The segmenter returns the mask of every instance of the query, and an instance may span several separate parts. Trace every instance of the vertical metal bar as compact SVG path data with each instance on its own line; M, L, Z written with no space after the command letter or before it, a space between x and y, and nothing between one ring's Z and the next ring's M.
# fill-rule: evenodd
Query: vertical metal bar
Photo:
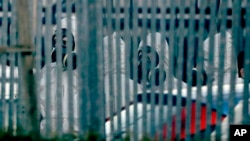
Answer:
M220 40L219 45L220 47L218 51L219 57L219 67L217 71L218 72L218 76L220 76L218 79L218 91L216 101L217 105L216 108L217 106L216 130L216 138L220 138L221 136L221 120L223 104L223 91L224 77L225 57L226 41L227 37L226 32L226 21L227 15L226 11L227 7L227 0L222 0L221 3L221 10L219 14L221 14L220 21L221 21L220 30Z
M9 130L7 130L11 133L13 133L14 129L15 116L14 111L15 106L14 103L14 97L16 93L17 92L13 89L15 88L14 86L15 70L15 66L14 66L16 62L15 57L16 54L9 54L10 66L10 76L9 74L10 81L10 85L9 106ZM10 33L10 44L17 44L17 40L16 33L17 33L16 26L16 17L15 15L16 11L16 7L15 5L16 4L12 5L11 23L12 25ZM6 7L8 7L7 4Z
M34 12L33 9L33 3L36 1L29 1L28 4L28 8L27 8L29 13L31 13L30 16L29 20L28 21L31 27L31 36L34 37L34 31L35 33L34 24L35 22L33 18L34 18L34 14L36 14L32 12ZM30 41L33 43L34 43L34 38Z
M39 22L41 21L36 17L41 17L37 14L40 14L38 3L40 3L36 0L35 0L31 2L30 3L30 12L33 13L32 16L32 18L30 18L30 22L32 25L32 43L34 46L34 51L39 54L34 55L33 59L34 59L33 71L35 75L34 77L35 81L35 93L38 94L39 90L39 83L40 75L39 70L41 69L37 66L40 66L41 58L39 58L41 54L38 53L40 53L37 49L37 41L39 42L38 40L42 38L37 38L37 26L40 26L40 29L42 29ZM36 130L40 131L40 129L41 117L39 101L39 95L36 95L37 101L36 105L37 107L37 113L38 129ZM15 57L15 64L19 63L18 62L17 58L18 54L15 54L14 59ZM17 112L17 106L15 102L14 108L14 113L16 114ZM17 89L17 84L15 80L14 89ZM17 122L16 117L17 115L15 115L15 121L14 119L15 124L16 126ZM18 71L18 69L19 68L15 67L16 71ZM15 72L15 76L17 73L19 72ZM15 129L16 131L16 127L14 127ZM40 134L40 132L39 131L39 136ZM40 9L41 11L41 8Z
M2 33L5 34L1 37L3 37L2 41L3 39L3 44L6 44L7 46L8 40L8 19L9 21L8 12L8 1L3 1L2 4L3 10L2 8L3 12L2 23L2 28L4 32Z
M57 111L55 119L56 117L56 130L58 135L60 136L62 135L63 123L64 119L63 114L63 104L66 104L61 100L63 99L62 80L62 65L61 61L62 49L61 50L62 42L62 29L61 31L62 25L61 21L62 9L62 2L59 0L57 0L56 3L56 16L57 14L56 21L56 32L54 33L56 37L56 65L57 63L56 68L56 92L57 98L56 96L57 101L54 103L56 103Z
M90 73L91 71L91 75L89 75L89 81L88 85L90 89L90 96L91 106L90 108L91 112L90 114L91 120L90 119L91 127L94 131L100 132L100 119L97 117L99 117L98 112L96 113L93 111L98 111L99 109L97 105L97 103L100 99L100 95L101 95L99 91L96 91L98 87L98 71L97 69L98 65L98 61L97 46L96 42L98 39L96 38L97 33L96 26L97 28L96 17L96 5L95 5L97 1L95 0L89 0L88 2L89 18L88 16L89 30L88 34L90 38L89 39L88 53L89 55L89 65L94 65L90 67L88 67L88 72Z
M4 63L5 65L4 61L2 61L3 56L1 54L1 65L2 63L0 70L1 68L1 112L0 116L1 114L0 120L1 118L1 129L6 130L5 127L5 115L6 111L5 108L6 110L5 106L6 107L5 92L5 86L6 80L5 82L6 74L4 70L5 70Z
M79 128L79 132L78 132L81 136L85 133L86 133L86 114L85 116L81 113L86 113L86 101L85 103L86 98L85 97L87 96L83 96L84 92L83 93L84 86L82 85L84 82L84 78L82 77L81 70L82 66L81 65L84 61L82 62L78 60L82 59L83 54L83 50L81 51L83 43L81 31L83 30L83 28L79 28L76 32L77 40L76 39L75 44L78 48L76 50L76 54L78 62L77 60L76 64L77 66L76 73L80 74L79 75L79 79L80 78L77 84L79 87L79 101L78 105L76 105L78 109L82 109L79 112L79 122L78 120ZM83 15L82 8L82 2L81 0L77 0L76 2L75 0L75 13L77 21L76 22L76 26L79 27L80 27L81 24L83 19L82 20ZM82 107L79 106L82 105Z
M199 140L200 138L201 140L201 130L200 126L201 116L201 108L202 102L201 97L202 99L201 93L202 79L203 81L202 70L203 66L202 65L200 59L201 61L201 57L203 54L203 50L198 52L198 62L199 64L197 66L197 80L192 79L192 80L197 82L196 100L195 111L195 120L196 118L195 129L196 133L194 138ZM199 27L201 27L200 31L196 31L199 32L200 32L198 40L199 47L203 48L201 40L205 39L204 38L205 33L204 32L204 16L203 14L205 5L204 3L202 7L201 5L201 12L202 12L200 16L201 24L199 21ZM192 1L192 6L195 6L195 1ZM194 36L194 41L196 38L196 36ZM190 23L195 25L195 20L194 23ZM192 75L192 73L188 73L191 75ZM194 9L193 12L194 13L195 13ZM194 43L193 46L194 47L195 47ZM193 34L196 35L196 33ZM194 27L193 30L195 29ZM193 54L195 53L194 51Z
M100 109L99 108L100 120L100 129L99 134L100 132L101 136L105 136L105 119L104 121L105 115L105 101L104 84L104 77L103 73L104 68L103 63L104 58L103 57L103 53L104 51L102 47L103 47L103 39L102 41L103 33L103 15L102 10L103 2L104 1L100 0L96 2L97 14L97 23L99 23L97 27L98 30L97 35L97 44L98 60L98 73L99 73L98 77L99 81L98 82L98 91L100 92L100 96L99 101L96 102L99 103Z
M96 131L98 132L100 128L99 124L100 122L98 116L98 110L97 103L96 103L99 99L99 95L100 95L98 91L96 91L98 87L98 83L97 58L97 53L96 48L97 50L96 37L97 33L96 28L96 9L95 5L96 1L84 1L85 6L86 10L83 12L87 12L84 14L87 14L85 21L84 20L85 29L88 29L84 37L86 42L87 48L88 60L87 64L87 70L88 74L91 72L91 75L88 75L88 83L87 84L89 89L88 90L90 101L90 108L88 104L87 114L90 114L90 121L89 123L90 131ZM83 66L82 65L80 69L84 70ZM91 65L89 64L93 65L90 68L88 65Z
M74 103L73 101L76 94L75 91L73 91L74 82L72 81L77 81L74 79L75 77L73 73L73 62L72 56L73 58L72 51L73 53L72 48L73 44L69 41L74 40L74 39L73 38L76 38L74 34L75 31L73 31L76 26L75 24L74 26L74 22L72 18L72 1L66 1L66 8L67 26L67 31L66 35L68 40L67 45L67 81L68 81L67 88L68 88L66 94L67 92L67 97L66 95L68 102L67 100L68 110L68 121L69 126L68 130L70 131L74 131L74 120L75 116L73 110L74 112L73 106L74 108ZM74 37L72 38L72 34L73 34ZM77 103L76 100L75 103ZM71 23L72 21L73 23Z
M170 5L170 22L169 39L169 52L168 56L169 56L168 64L167 68L169 68L168 72L166 72L168 77L166 81L169 82L166 84L168 84L166 88L167 88L168 93L167 98L168 99L167 104L168 109L167 112L167 124L168 128L171 127L172 123L172 108L173 100L172 102L173 96L172 98L173 83L172 85L173 79L173 74L174 68L173 70L174 64L174 49L176 37L175 34L176 21L175 20L175 13L177 5L177 1L175 1L171 0ZM172 132L170 131L172 130L167 130L167 140L171 139Z
M123 24L124 22L124 40L126 45L125 52L125 60L124 58L125 64L124 69L126 78L130 78L129 76L133 75L130 70L133 69L134 71L134 68L131 68L131 64L130 66L131 60L130 62L131 55L130 57L133 46L131 41L132 35L130 29L132 26L132 17L130 9L132 5L132 1L130 0L130 2L125 2L124 5L124 13L125 15L124 20ZM129 86L131 86L129 80L126 79L125 82L125 84L123 84L123 87L125 87L125 92L124 90L125 96L125 100L126 118L126 125L125 123L126 129L126 133L130 132L129 131L130 121L130 110L129 105L130 107L130 102L132 99L135 100L133 97L134 97L134 93L130 93L132 92L132 88ZM128 93L130 94L127 94Z
M182 86L183 80L183 73L187 73L183 71L184 57L183 58L184 50L184 45L185 47L184 39L187 33L186 34L185 23L185 9L187 5L187 2L184 3L179 5L179 15L178 19L179 27L178 26L177 33L178 37L177 42L178 45L174 46L174 49L178 51L177 58L177 65L175 69L176 69L177 73L176 77L178 81L177 88L177 100L176 111L181 111L182 109L181 101L182 97L182 92L183 84ZM181 119L182 113L180 112L176 112L176 133L177 135L181 135ZM177 138L179 138L178 136ZM180 137L181 139L181 136Z
M240 30L241 20L240 21L241 9L241 5L242 1L238 1L234 0L233 3L232 12L233 10L232 21L233 25L232 26L232 46L231 55L232 53L231 59L232 65L230 69L231 71L230 78L230 91L228 103L229 110L228 115L229 121L228 125L233 123L234 119L234 116L233 111L234 113L235 99L236 94L235 90L236 86L235 86L237 77L236 79L237 69L236 71L237 66L236 64L237 56L236 58L237 52L237 48L240 43L241 39L239 38L241 37L238 31ZM230 135L228 134L229 139L230 141ZM228 128L228 133L230 133L229 129Z
M197 60L197 78L196 83L197 81L196 101L196 115L195 119L196 123L196 127L195 128L197 132L196 133L194 138L200 140L198 139L206 140L206 138L203 138L200 133L201 129L200 123L201 117L201 105L202 105L204 101L202 101L202 86L204 83L205 79L203 75L204 75L202 71L203 71L203 58L204 54L203 49L203 40L205 37L205 15L206 17L205 9L208 4L206 0L205 3L200 5L200 16L198 32L198 56L196 62ZM209 128L208 126L207 128Z
M55 114L56 112L56 102L54 101L53 100L57 98L57 94L55 92L58 89L53 85L56 85L55 82L53 84L53 78L49 78L50 86L51 84L49 91L50 91L50 95L48 96L50 100L50 105L46 105L45 107L49 106L49 108L45 110L50 112L50 128L50 132L56 132L56 126L55 128L56 121L54 112ZM51 42L47 44L50 44L44 48L48 48L48 50L49 54L47 54L48 56L45 55L45 57L53 58L51 57L52 43L51 45L52 41L53 31L51 30L53 25L52 26L53 22L51 19L51 27L49 27L52 32L48 33L50 34L49 40L47 41ZM54 71L56 66L54 66L52 65L52 61L51 61L47 63L47 66L51 67L50 71L48 72L51 77L55 77L54 80L57 81L57 78L54 73L56 71ZM53 3L50 4L52 5L47 5L50 10L52 9ZM51 11L51 15L53 15L53 11ZM50 134L49 134L49 136L54 136ZM47 26L46 28L48 28ZM47 69L46 71L48 71ZM51 90L52 88L53 90ZM56 90L54 90L55 88ZM46 21L47 23L47 20ZM46 49L45 50L46 52Z
M142 47L143 45L142 54L142 78L143 94L142 101L143 107L142 112L143 110L142 119L142 128L141 126L142 131L142 135L148 132L147 117L147 99L147 81L147 75L146 66L147 68L146 59L146 48L145 48L147 41L147 18L148 0L144 0L144 2L142 6L143 13L142 14L142 39Z
M139 33L138 35L139 30L138 23L138 1L133 0L132 2L131 0L131 6L130 10L132 11L130 17L131 15L130 19L132 22L131 32L132 36L132 44L131 42L132 48L132 54L133 60L132 64L133 70L133 78L134 82L133 87L133 92L134 96L133 101L134 99L133 106L134 104L133 111L133 118L132 120L134 124L133 125L133 129L132 129L134 133L133 136L133 140L138 140L138 124L137 120L138 114L138 108L137 103L138 105L137 97L138 87L137 89L138 79L138 66L137 68L138 62L138 56L137 52L138 46L138 39ZM135 32L132 32L133 31Z
M167 122L162 119L164 119L164 115L166 114L163 108L164 98L163 98L165 86L164 83L165 85L164 81L168 81L166 80L160 79L159 94L159 118L155 120L158 120L159 126L157 127L157 131L159 139L159 140L163 140L162 128L163 129L164 127L164 123ZM167 43L166 42L166 37L167 33L166 27L167 25L166 13L167 6L170 6L166 3L168 2L162 2L165 0L160 0L162 1L158 1L158 5L162 5L160 7L161 14L160 15L160 34L162 35L161 44ZM165 53L167 49L166 48L162 46L160 50L160 52L159 56L160 60L164 60L166 54ZM160 72L163 72L164 70L164 61L163 61L159 63L159 66ZM163 74L164 73L160 73L160 78L164 78ZM165 67L167 67L166 65Z
M133 19L135 18L133 17L133 11L134 11L133 0L130 0L130 2L129 2L128 13L129 15L128 16L129 16L129 21L128 22L129 22L129 27L131 29L133 27ZM125 3L126 3L126 2ZM126 4L125 4L126 5Z
M243 119L242 124L249 124L249 92L249 87L250 73L246 70L249 70L250 68L249 61L250 63L250 54L249 56L250 48L249 49L250 43L249 39L250 35L250 30L249 26L250 24L250 20L246 17L250 15L250 11L249 9L250 5L250 1L248 0L247 0L246 11L245 20L246 18L246 38L245 36L246 42L244 50L245 53L244 58L244 87L243 104Z
M155 82L156 78L155 76L156 70L155 72L156 64L158 68L158 66L155 61L156 61L155 54L152 54L154 52L151 52L152 55L153 57L151 61L150 74L152 74L148 76L149 81L151 90L150 95L150 115L149 120L150 118L149 122L150 120L149 128L150 126L149 134L150 136L154 136L156 130L155 128L156 124L155 117L155 112L156 108L155 104L156 86ZM150 7L151 11L150 27L151 35L149 34L151 40L150 44L153 49L154 47L158 55L159 55L157 50L157 41L155 40L160 40L161 42L161 39L156 39L156 34L159 34L157 33L156 32L156 2L153 0L150 1L151 9ZM161 36L160 36L161 38L163 37ZM148 42L147 40L146 42Z
M88 68L90 64L89 65L90 56L88 52L88 48L84 45L88 45L90 41L89 33L89 29L90 25L88 24L90 24L88 20L88 15L90 11L88 9L88 1L83 1L83 20L83 25L86 25L84 26L83 35L83 40L85 44L81 46L83 47L80 49L84 51L84 52L81 57L83 58L80 60L86 60L81 67L82 78L84 78L86 77L85 81L87 85L89 82L89 79L88 74L89 76L89 71L88 69L84 70L84 68ZM81 113L87 115L87 125L86 130L89 130L89 126L92 124L90 122L91 118L90 114L91 112L91 108L90 110L91 105L90 94L91 94L89 85L88 84L85 88L84 91L85 89L86 94L84 94L83 95L85 99L88 101L86 105L86 113ZM84 105L85 104L81 105L84 106ZM86 95L86 98L85 96Z
M187 39L188 41L188 46L187 61L188 65L187 63L187 89L186 106L187 110L185 111L191 111L192 99L191 95L192 83L192 70L193 64L194 46L195 34L194 30L195 22L195 8L193 8L195 5L195 0L191 0L190 3L189 8L190 6L190 16L188 22L188 35L189 35ZM191 134L190 130L191 128L191 121L192 115L188 114L187 113L185 126L186 140L188 141L190 140Z
M80 91L79 106L81 110L80 113L80 131L79 131L81 135L84 135L87 131L88 126L89 122L89 115L87 112L89 103L88 96L89 92L88 91L88 86L82 84L87 84L87 73L86 69L81 69L83 68L87 68L86 62L88 61L88 55L86 52L86 48L85 44L87 43L87 39L86 32L85 32L87 27L86 28L82 27L84 28L79 28L77 34L78 39L76 42L76 46L78 46L77 50L76 48L76 53L79 58L81 61L77 61L77 66L79 66L77 70L80 76L80 81L78 81L79 89ZM85 2L81 0L77 0L76 3L76 9L77 23L77 27L81 27L84 22L85 27L86 26L89 26L87 25L86 24L86 18L85 20L87 14L84 6Z
M51 8L52 5L51 0L47 0L46 3L45 21L46 21L45 26L45 63L46 72L45 73L45 82L46 80L45 89L45 118L45 132L44 134L49 137L51 132L51 115L52 117L51 113L50 108L52 104L51 94L54 94L50 92L51 88L52 88L50 84L51 80L51 71L52 69L50 63L51 63L51 59L50 54L51 50L50 48L52 45L50 41L51 41L52 37L51 27L52 23L51 18L52 13Z
M123 66L125 62L124 61L125 58L123 57L125 54L125 50L124 50L126 46L123 47L121 43L122 38L121 40L120 35L121 34L120 27L120 7L120 1L116 1L114 6L115 8L115 28L114 26L117 35L116 36L113 42L115 42L115 46L114 51L115 55L113 56L116 61L114 61L114 66L115 70L113 70L115 75L116 74L114 78L116 82L114 86L115 87L114 90L116 89L116 91L114 92L116 96L115 97L116 108L117 114L117 133L120 134L122 129L121 112L121 108L126 105L124 105L124 92L122 92L121 83L123 82L123 78L122 80L121 77Z
M20 98L22 95L22 77L20 77L22 73L21 65L18 65L18 87L17 85L18 93L17 108L17 133L18 133L22 132L20 131L21 129L21 125L23 121L24 117L23 114L24 110L24 106L21 105L21 101ZM21 64L21 54L17 54L18 62L18 64Z
M109 89L109 93L105 93L105 95L110 95L105 97L107 98L108 97L110 98L106 100L109 106L108 107L109 109L107 110L109 114L108 115L110 118L110 128L111 130L110 135L113 136L114 134L114 121L113 119L114 113L117 109L114 111L114 108L113 108L115 105L116 104L114 98L114 93L113 89L114 85L112 72L110 69L113 65L114 58L110 55L106 58L107 54L104 54L105 58L104 59L107 59L107 63L108 65L104 67L109 67L105 69L105 75L108 75L108 80L109 86L105 85L106 88L105 89ZM112 30L112 2L111 0L107 0L107 8L106 6L107 12L107 29L108 41L108 45L107 50L108 48L108 54L114 54L113 53L113 47ZM106 90L104 91L107 92Z
M32 29L33 33L32 31L32 37L34 37L36 34L36 30L37 26L36 28L37 22L36 20L37 16L37 8L36 10L37 4L37 0L33 0L35 1L30 2L30 12L32 12L32 18L30 18L30 21L32 25ZM35 38L33 38L33 43L35 44Z
M207 57L209 58L204 58L204 66L206 60L208 63L207 69L205 69L205 70L207 74L207 101L206 106L208 110L206 112L206 118L207 116L206 123L206 129L205 138L209 140L210 140L211 128L210 129L211 113L212 110L211 110L214 105L213 100L212 102L213 96L212 88L213 84L214 64L213 61L214 63L214 36L216 32L216 18L217 16L215 11L216 5L216 1L209 1L209 5L211 13L210 12L209 29L209 40L208 44L209 48L208 56ZM204 46L206 45L204 44L203 44ZM205 65L204 67L206 67Z
M36 53L35 57L36 63L35 70L36 68L36 81L37 89L36 93L38 94L40 91L39 89L40 85L39 85L41 78L42 75L41 75L40 71L42 67L42 33L41 29L43 28L42 25L42 2L39 0L37 0L36 3L35 9L37 10L36 13L36 21L35 36L35 44L36 50L35 48ZM42 112L40 108L41 101L40 100L40 96L38 96L39 100L38 103L39 113L40 119L41 117L43 118ZM39 128L41 125L41 119L40 121L40 125ZM18 77L20 77L19 75Z
M22 87L23 82L22 84L23 78L22 79L21 74L23 74L22 66L20 65L18 65L18 80L17 84L18 83L17 87L18 91L17 90L18 95L17 104L17 131L16 131L19 135L22 129L22 125L24 120L24 115L25 109L23 108L26 108L22 105L21 101L22 93L23 90L22 89L23 85ZM16 64L21 64L21 54L17 54L18 63ZM16 5L17 1L14 1L11 3ZM17 15L16 12L15 14Z

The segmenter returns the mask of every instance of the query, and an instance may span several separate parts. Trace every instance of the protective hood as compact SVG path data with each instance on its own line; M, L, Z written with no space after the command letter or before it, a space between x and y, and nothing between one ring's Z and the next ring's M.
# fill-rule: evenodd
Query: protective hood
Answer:
M117 66L119 66L121 70L121 73L125 74L125 64L126 56L125 51L126 53L125 46L126 48L125 43L120 36L119 37L115 31L111 36L105 36L103 40L104 52L104 72L105 76L106 74L111 72L112 73L117 73ZM120 61L117 60L118 55L120 55ZM120 48L120 53L117 52L118 48ZM112 53L110 55L109 49L110 51L110 48ZM110 58L112 61L111 65L110 63ZM118 44L117 42L118 40ZM128 59L127 60L128 62Z
M224 63L225 67L223 68L228 69L230 67L231 63L231 59L230 59L232 55L232 37L230 33L226 32L225 43L225 65ZM219 33L214 36L214 60L215 64L214 64L217 69L219 66L219 61L221 54L220 56L219 52L221 41L221 33ZM204 41L203 46L204 44L204 52L205 58L208 58L209 54L210 47L209 42L210 42L210 38L208 38ZM205 64L205 67L209 67L207 65L209 64Z
M147 35L146 39L146 43L143 42L145 41L140 42L138 50L139 51L137 52L142 51L143 47L143 46L147 46L153 48L157 53L159 57L159 63L156 67L159 67L159 64L161 64L162 60L164 63L164 67L167 72L168 70L168 58L169 60L168 56L169 56L168 54L169 50L168 52L169 47L167 42L166 39L164 39L160 33L151 33ZM165 59L161 60L161 52L163 49L164 47L164 58ZM151 35L154 34L153 36ZM154 43L153 41L154 39ZM163 41L165 42L162 42Z
M70 31L72 33L74 40L75 45L77 42L77 18L75 16L71 16L70 22L71 24L67 26L67 22L68 18L62 18L61 21L61 29L65 29ZM56 33L57 27L56 25L53 29L53 35L57 34ZM76 47L73 49L76 50ZM71 27L71 28L69 27L70 25Z

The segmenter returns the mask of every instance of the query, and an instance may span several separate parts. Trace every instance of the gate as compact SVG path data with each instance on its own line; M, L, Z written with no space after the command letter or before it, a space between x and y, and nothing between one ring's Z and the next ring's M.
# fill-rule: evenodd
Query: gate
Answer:
M229 124L249 124L249 85L250 73L248 73L250 56L243 52L249 52L249 19L249 0L227 0L166 0L70 0L0 0L0 31L0 52L1 64L0 73L1 79L0 91L1 95L0 126L3 131L7 131L15 135L19 133L25 134L36 133L42 137L51 138L55 136L62 136L67 133L80 137L93 133L97 133L106 140L114 140L124 138L135 140L148 138L152 140L177 140L181 139L190 140L211 140L216 138L229 139Z

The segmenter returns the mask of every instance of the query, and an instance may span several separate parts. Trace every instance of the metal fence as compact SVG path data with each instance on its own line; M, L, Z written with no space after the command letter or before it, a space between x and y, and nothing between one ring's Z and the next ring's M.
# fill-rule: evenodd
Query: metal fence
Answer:
M104 139L113 140L128 137L134 141L145 137L158 140L179 139L191 140L196 139L208 140L222 137L227 140L229 132L228 124L249 124L249 84L250 74L248 70L250 57L247 53L242 56L242 52L249 52L249 26L250 2L246 0L188 0L184 1L178 0L123 0L119 1L107 0L35 0L31 1L19 0L0 0L0 39L1 65L0 72L1 80L0 84L1 95L0 126L2 130L15 133L29 131L38 119L40 128L35 130L40 130L40 134L44 137L60 136L65 133L71 133L77 135L84 135L91 131L98 132ZM36 116L35 120L29 119L26 115ZM28 2L26 9L22 2ZM37 106L38 114L32 108ZM30 15L27 20L27 11ZM34 92L35 98L31 97Z

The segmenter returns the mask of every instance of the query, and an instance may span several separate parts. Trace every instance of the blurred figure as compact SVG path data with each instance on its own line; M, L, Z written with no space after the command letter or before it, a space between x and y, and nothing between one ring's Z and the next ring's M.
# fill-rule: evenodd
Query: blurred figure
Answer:
M76 46L77 37L76 35L77 29L76 22L76 18L72 16L71 23L71 31L72 33L70 38L68 38L66 33L70 30L67 29L67 18L63 18L61 21L61 29L54 28L54 32L52 37L52 41L51 58L52 62L47 64L42 68L41 73L40 87L39 88L40 93L39 98L40 110L42 115L42 119L40 128L41 130L41 134L44 135L46 130L46 122L49 118L50 123L48 124L52 127L52 131L56 130L55 126L58 120L62 120L62 130L64 133L73 132L77 132L79 129L79 125L78 121L79 117L79 109L78 105L79 95L79 81L78 83L79 78L78 74L76 70L76 56L75 52L77 47ZM69 70L68 63L68 55L67 49L70 46L67 46L67 42L71 42L71 46L70 48L72 57L73 81L72 87L73 91L72 93L69 93L69 87L68 76L67 71ZM57 39L57 34L55 33L59 30L63 31L62 32L62 38L61 49L62 53L60 57L60 60L56 60L57 51L59 47ZM57 87L57 82L60 78L57 78L57 66L60 62L62 66L60 79L62 85L59 87ZM68 106L68 101L69 97L73 97L73 115L69 115ZM50 93L49 97L51 102L49 106L50 107L46 107L46 96L48 90ZM62 108L62 115L57 115L57 109ZM73 119L74 124L69 126L69 118ZM49 84L47 84L46 77L47 73L49 73ZM61 103L57 103L57 98L61 98ZM48 112L50 113L50 118L45 114ZM50 66L50 72L47 72L48 66ZM47 89L47 85L51 86L50 90ZM60 94L57 94L57 89L61 88L59 89ZM63 106L62 107L57 107L58 104Z
M179 47L183 48L183 50L181 54L179 54L180 50L178 47L176 50L176 54L174 60L175 69L174 72L175 77L177 77L179 75L178 73L181 65L182 67L182 71L181 75L182 79L183 82L188 83L188 79L191 79L191 85L194 87L198 85L200 83L199 85L203 85L202 86L206 85L207 75L203 68L202 70L197 70L197 66L199 62L197 62L199 58L199 53L202 48L199 47L199 38L196 37L194 40L194 43L191 47L189 43L190 41L188 37L185 37L183 42L181 47L180 45ZM184 59L183 60L182 64L181 64L178 62L180 58L180 57ZM199 74L201 75L199 79L201 80L198 80L198 76ZM189 78L189 74L191 73L191 78ZM190 69L189 70L190 64L192 68ZM189 54L191 53L192 50L193 54Z
M146 81L146 88L157 87L156 91L159 91L160 81L162 81L166 91L168 88L168 77L173 77L173 84L173 88L177 88L177 84L178 80L173 76L175 75L168 76L169 66L168 62L169 56L168 47L167 41L162 37L160 33L151 33L147 35L146 41L141 41L139 45L138 52L138 63L137 68L138 66L138 89L137 102L137 112L138 132L133 132L134 120L134 104L129 104L129 115L130 115L129 119L130 123L129 122L130 127L126 127L126 113L128 109L123 109L119 112L121 112L121 133L117 132L118 127L117 123L118 119L116 114L113 117L113 123L111 123L110 119L106 117L106 140L114 140L113 136L111 133L111 124L114 124L114 135L117 135L117 138L119 138L124 135L125 135L127 130L130 134L136 133L140 139L142 138L144 129L142 129L142 123L143 125L142 118L143 114L147 114L147 118L151 116L151 107L150 98L147 96L149 98L146 104L146 113L143 112L144 105L141 97L143 96L141 89L143 81ZM156 117L154 118L158 119L160 114L160 108L159 103L155 103L155 109L154 109ZM120 37L117 37L115 33L112 36L112 38L119 38L121 50L125 50L125 44ZM164 126L160 125L160 121L156 120L155 125L155 129ZM164 103L163 107L163 111L166 113L168 109L167 103ZM164 54L164 58L161 60L161 52L162 48L165 48ZM172 107L173 112L173 116L176 112L176 106ZM154 67L154 73L151 72L151 65L154 64L153 69ZM146 79L147 80L143 80L143 73L146 73ZM167 114L164 114L163 120L166 121L167 117ZM154 74L155 80L152 85L151 81ZM163 70L160 70L160 64L163 63ZM135 83L131 80L129 80L129 84ZM150 123L150 118L148 118L146 123ZM105 80L105 84L109 83L107 82L108 76ZM185 83L182 82L183 87L185 87ZM145 67L143 61L145 57ZM104 44L106 39L108 41L107 37L104 40ZM155 44L153 44L153 40L155 40ZM132 90L129 94L133 94ZM116 55L112 55L113 58ZM128 76L124 76L125 79ZM148 132L151 129L147 129ZM146 54L143 55L144 51ZM123 54L121 54L122 59ZM121 79L122 81L126 80ZM151 37L155 37L154 39ZM105 66L107 66L105 62ZM162 78L159 76L163 76ZM154 36L151 35L154 34Z
M228 84L230 83L231 67L235 65L232 65L235 63L236 65L236 62L232 62L231 59L233 55L236 56L236 54L232 54L232 48L233 50L232 43L232 35L228 32L226 32L225 41L225 52L223 52L225 56L225 58L221 58L221 55L219 51L221 42L221 33L218 33L214 35L214 44L212 45L210 45L210 40L209 36L203 43L204 57L204 69L206 72L208 77L212 77L212 83L213 85L217 85L218 84L219 72L219 61L222 59L224 59L224 66L223 73L224 75L223 84ZM209 65L209 60L210 46L213 46L214 48L214 53L213 51L214 56L213 61L213 65L214 65L212 69L214 71L209 71L209 69L211 70L210 66Z
M167 39L164 39L160 33L156 32L157 33L149 33L146 38L146 43L145 41L141 41L139 45L138 52L138 82L141 83L144 81L143 78L144 73L146 73L146 84L148 87L155 86L160 86L160 82L163 82L164 88L166 91L168 88L168 83L172 83L173 89L177 88L177 85L178 81L174 76L174 74L169 76L168 77L169 68L169 46L166 40ZM143 56L144 51L146 53L144 58L146 59L145 66L143 64ZM161 53L164 48L164 56L162 60L161 56ZM169 77L172 77L173 82L167 82ZM162 71L160 68L160 65L162 62L164 67ZM155 82L154 81L151 85L151 80L154 76ZM153 65L154 71L150 70L152 65ZM183 87L186 87L186 84L182 82ZM162 76L162 78L159 77ZM154 44L153 42L154 39Z
M125 65L126 61L130 61L128 56L126 56L126 45L125 43L119 35L115 32L113 34L109 36L105 36L103 40L104 46L104 77L105 95L106 117L109 117L118 112L127 104L130 104L125 102L127 97L130 102L133 101L134 93L134 81L128 78L130 77L126 75L126 70ZM140 85L138 83L137 85L137 90L140 91L141 89ZM117 62L117 55L120 55L120 62ZM113 82L113 86L110 85L110 80L111 78ZM121 86L119 86L117 80L118 76ZM128 84L130 88L126 90L126 84ZM117 52L117 48L120 48L120 52L118 54ZM121 99L121 103L119 103L118 98L119 96ZM108 54L110 49L112 50L112 54ZM112 57L113 61L111 65L110 62L109 62ZM110 109L110 104L113 104L112 109ZM118 67L120 67L120 72L118 72ZM110 43L108 42L111 41Z

